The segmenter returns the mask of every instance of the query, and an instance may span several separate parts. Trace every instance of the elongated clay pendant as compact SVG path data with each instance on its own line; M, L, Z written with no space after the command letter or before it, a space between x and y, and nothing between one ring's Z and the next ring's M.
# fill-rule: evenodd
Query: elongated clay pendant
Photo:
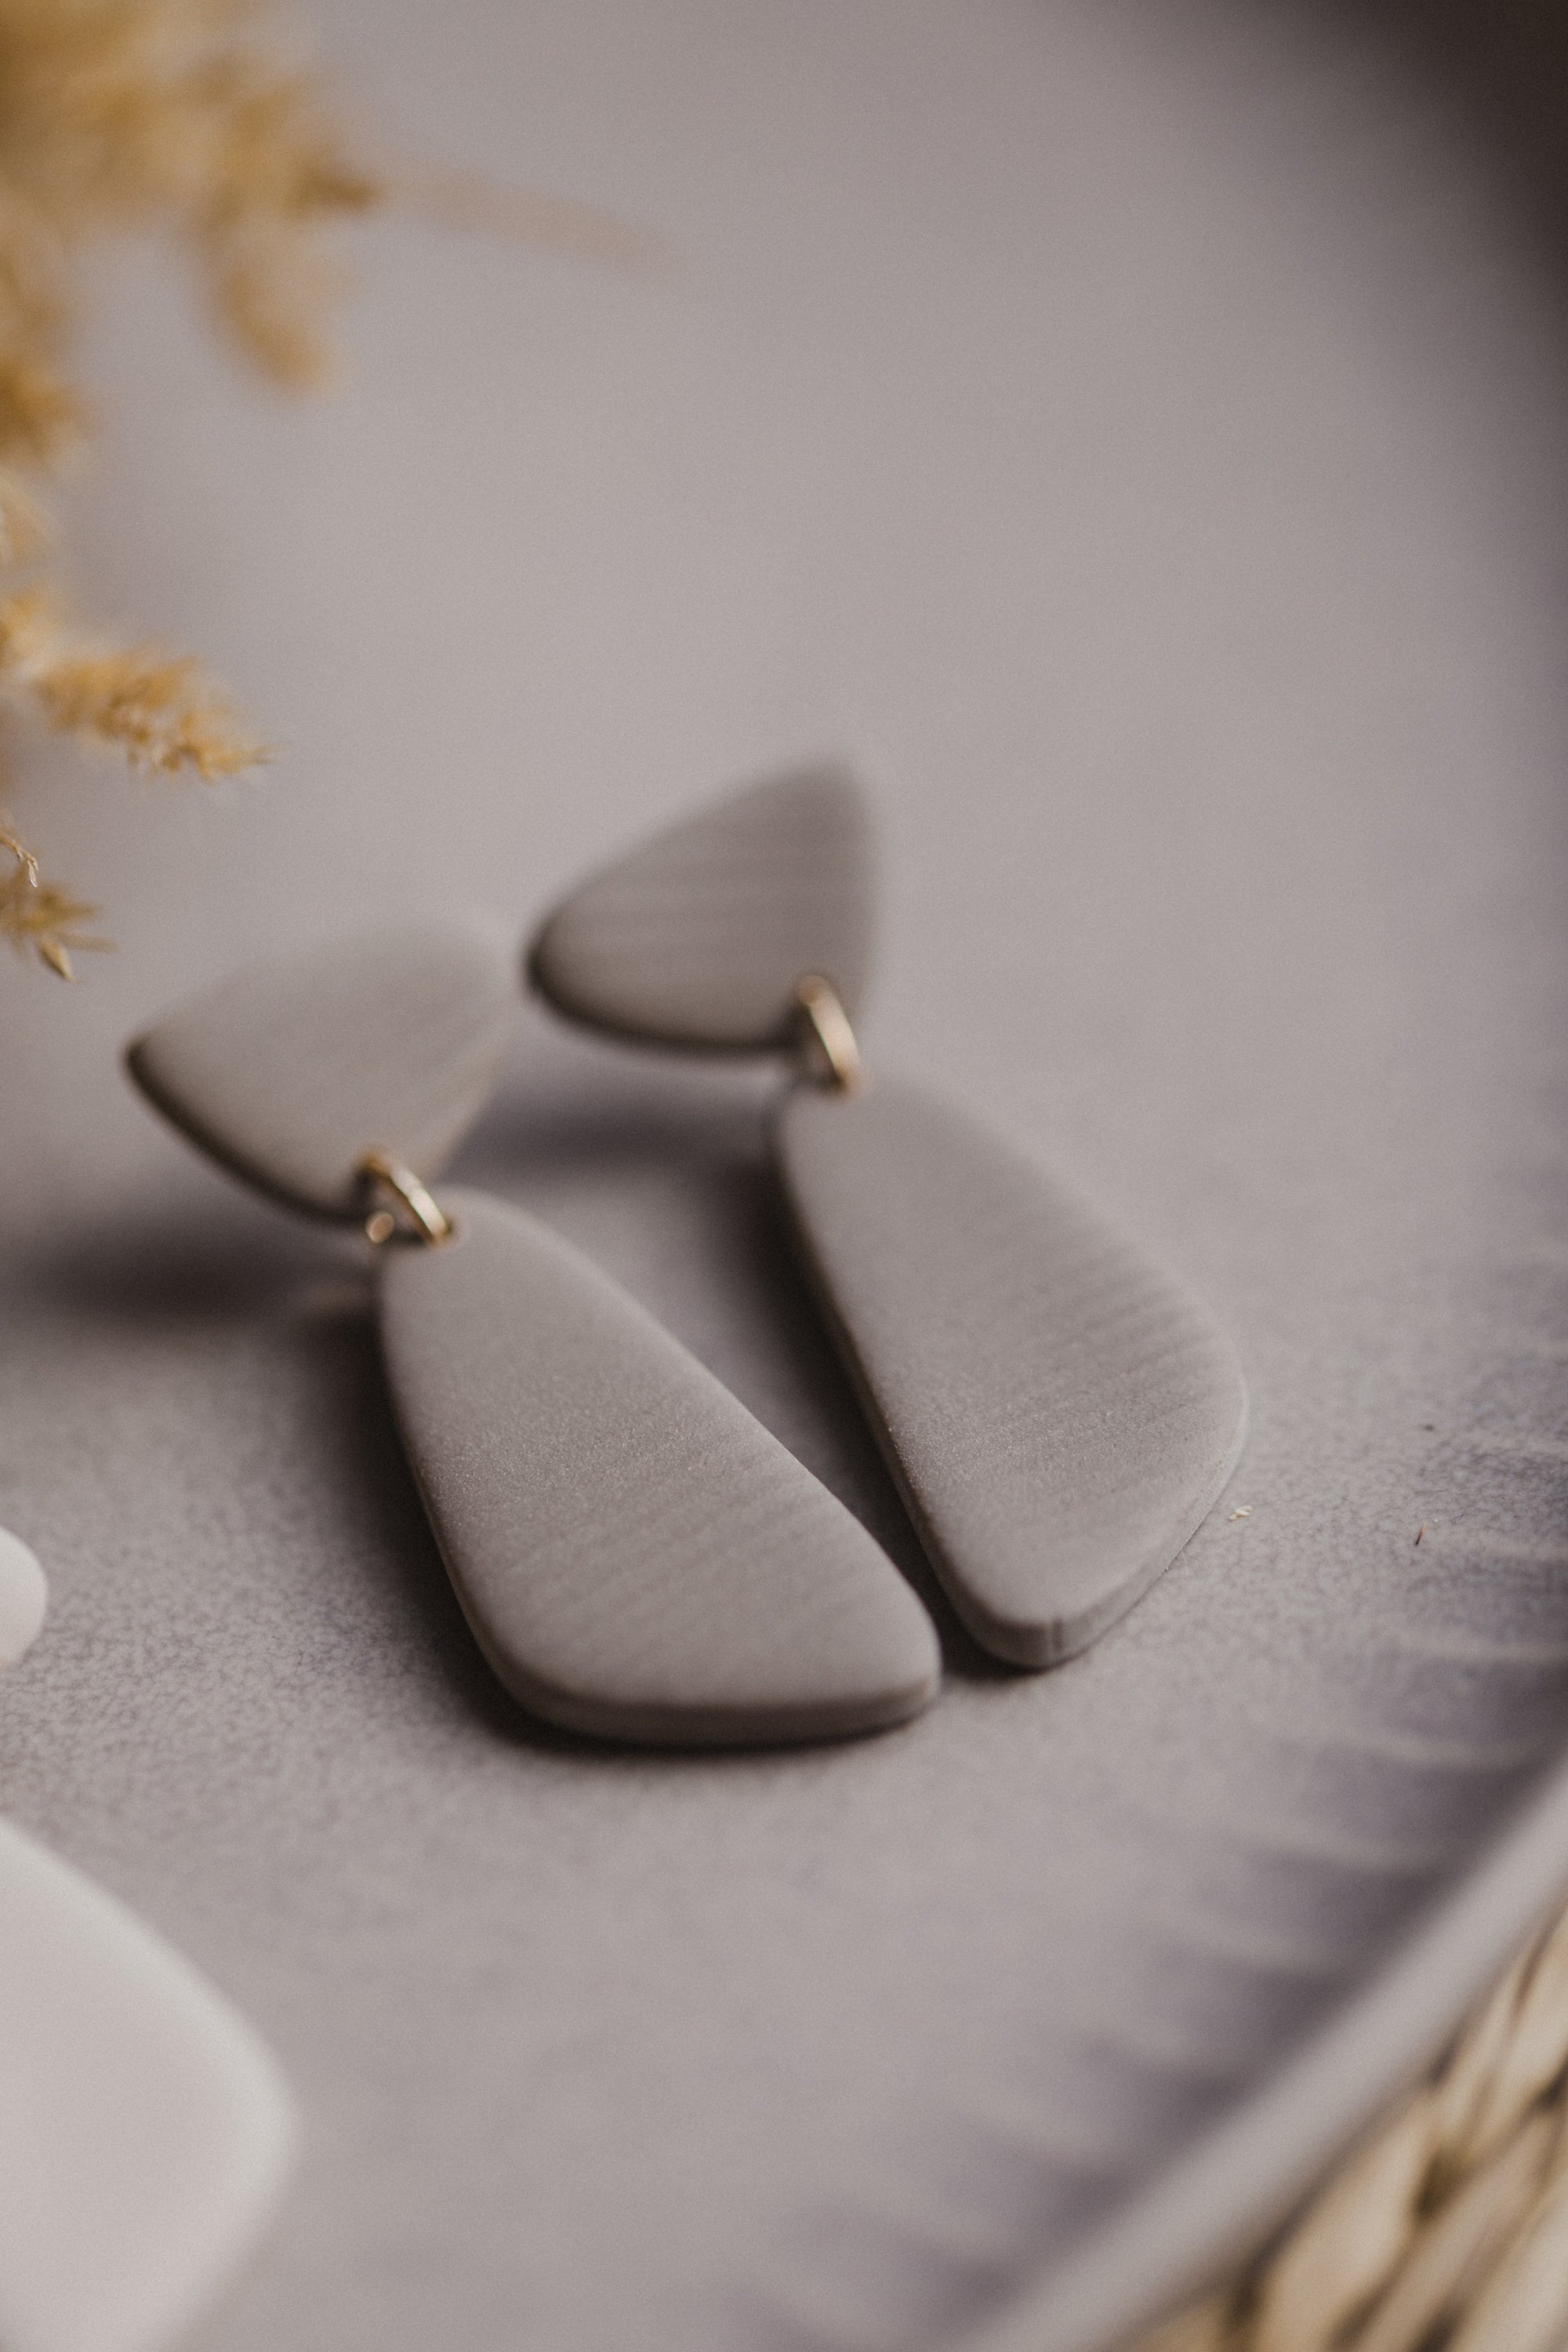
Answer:
M292 2162L298 2133L292 2102L268 2053L248 2026L185 1961L110 1895L6 1822L0 1822L0 2342L7 2352L146 2352L180 2339L226 2284L268 2221Z
M976 1640L999 1657L1043 1667L1079 1653L1134 1603L1184 1546L1227 1484L1246 1438L1246 1388L1230 1346L1201 1303L1078 1198L966 1115L915 1085L886 1076L854 1096L802 1084L783 1102L775 1140L790 1209L825 1314L941 1580Z
M940 1661L931 1621L904 1580L860 1524L668 1333L570 1245L526 1213L469 1191L443 1194L456 1236L436 1249L393 1244L380 1254L380 1321L386 1371L405 1448L459 1599L480 1646L501 1682L535 1714L576 1731L643 1743L731 1745L834 1738L890 1726L918 1712L936 1692Z

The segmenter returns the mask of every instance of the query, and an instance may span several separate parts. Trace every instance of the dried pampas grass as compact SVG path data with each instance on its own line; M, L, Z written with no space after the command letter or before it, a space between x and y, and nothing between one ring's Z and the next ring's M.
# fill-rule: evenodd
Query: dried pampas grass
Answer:
M119 232L155 230L174 239L194 262L217 331L262 378L287 390L313 390L331 373L331 318L340 284L326 231L399 194L431 214L517 236L536 247L630 265L648 257L648 242L606 215L528 192L498 190L463 175L370 166L354 152L315 78L284 53L268 15L250 0L0 0L0 700L8 713L121 755L142 773L215 780L245 772L265 752L194 660L82 632L59 594L31 576L53 538L44 486L75 461L89 441L90 415L71 377L68 359L79 257L90 242ZM19 845L16 869L0 887L0 935L66 978L86 908L40 877L33 856Z
M21 947L33 950L46 967L67 980L73 975L68 951L73 948L98 947L105 943L80 933L79 925L97 910L41 879L36 859L14 835L0 831L0 849L10 854L14 866L0 883L0 927Z
M34 588L0 601L0 692L35 709L53 730L121 752L133 769L147 774L190 772L207 782L242 772L263 761L266 750L241 725L194 658L163 656L151 648L104 646L71 628L61 599L48 589Z
M308 389L327 374L331 352L325 328L336 281L321 240L328 223L374 205L384 192L376 176L354 160L310 74L280 60L258 16L239 0L0 0L0 575L36 564L53 536L40 482L68 467L86 446L90 420L68 367L77 263L89 242L114 231L156 228L176 237L197 264L216 323L242 356L274 384ZM192 659L87 635L73 625L60 593L27 581L0 597L0 693L8 710L89 744L119 752L142 773L219 779L253 767L264 750ZM0 934L65 978L91 908L41 877L32 854L7 835L15 866L0 886Z

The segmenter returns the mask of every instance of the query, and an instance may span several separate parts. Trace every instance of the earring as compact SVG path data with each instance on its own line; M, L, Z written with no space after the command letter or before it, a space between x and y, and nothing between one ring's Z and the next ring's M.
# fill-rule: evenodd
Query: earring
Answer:
M1204 1305L1059 1181L940 1096L899 1076L866 1083L853 1024L864 985L870 891L869 831L864 794L846 771L819 768L772 781L715 804L596 874L547 918L527 960L533 986L558 1013L597 1028L675 1047L791 1055L797 1071L775 1118L773 1148L811 1287L936 1573L975 1640L1005 1661L1043 1668L1079 1653L1135 1603L1194 1535L1231 1477L1245 1442L1247 1398L1234 1352Z
M473 1192L428 1189L495 1083L520 1012L513 947L477 929L448 926L390 930L239 974L177 1011L128 1048L129 1071L149 1099L221 1165L289 1208L363 1228L374 1245L382 1351L396 1422L435 1535L477 1643L501 1683L533 1713L580 1733L666 1745L756 1744L834 1738L889 1727L917 1713L935 1695L940 1660L931 1622L910 1587L861 1525L664 1328L579 1253L526 1213Z

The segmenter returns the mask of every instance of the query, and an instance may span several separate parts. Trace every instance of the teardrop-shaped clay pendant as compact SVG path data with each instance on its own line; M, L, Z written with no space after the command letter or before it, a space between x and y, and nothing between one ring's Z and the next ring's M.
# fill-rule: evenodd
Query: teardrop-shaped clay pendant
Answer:
M0 2341L8 2352L150 2352L185 2333L251 2248L271 2213L293 2158L297 2130L291 2102L270 2056L247 2025L184 1960L110 1895L7 1823L0 1822Z
M1020 1664L1043 1667L1079 1653L1132 1604L1183 1549L1229 1480L1246 1438L1246 1390L1231 1348L1201 1304L1071 1193L967 1116L905 1081L884 1079L854 1097L802 1085L783 1104L776 1138L791 1210L829 1321L938 1572L970 1631L992 1653Z
M520 1012L510 943L481 923L454 922L391 927L239 971L182 1006L129 1046L126 1064L140 1087L192 1140L236 1174L295 1208L334 1218L357 1219L363 1214L363 1187L355 1163L371 1146L430 1177L437 1171L488 1097L516 1030Z
M658 1744L744 1744L821 1738L872 1730L910 1717L934 1696L940 1667L933 1629L915 1595L866 1530L677 1340L575 1250L526 1213L470 1192L443 1193L457 1234L437 1247L391 1244L381 1253L380 1317L386 1370L405 1444L458 1596L480 1646L502 1683L533 1712L578 1732Z
M711 1051L767 1052L792 1045L799 1018L794 990L803 972L830 972L847 1012L857 1010L869 962L873 898L869 814L864 792L847 770L826 764L764 782L710 806L599 871L555 909L538 934L528 961L531 980L550 1003L570 1018L625 1037Z

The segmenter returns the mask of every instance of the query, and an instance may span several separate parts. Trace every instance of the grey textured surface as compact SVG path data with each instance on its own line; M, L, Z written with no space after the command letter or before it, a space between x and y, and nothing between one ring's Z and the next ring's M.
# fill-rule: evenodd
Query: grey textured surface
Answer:
M307 2123L299 2191L209 2352L947 2352L982 2323L1058 2345L1066 2282L1098 2262L1145 2294L1215 2242L1200 2160L1396 1961L1563 1752L1568 1646L1568 364L1562 295L1444 107L1339 19L1241 0L601 0L480 3L321 0L335 63L402 147L593 194L668 231L680 268L632 285L389 220L359 243L354 383L336 405L274 411L208 353L180 269L121 255L85 312L84 364L112 436L70 513L82 598L209 657L289 751L260 787L182 800L24 754L11 812L121 942L71 991L4 966L0 1516L47 1563L51 1619L0 1703L0 1780L10 1814L126 1897L254 2018L286 2064ZM615 1756L528 1727L473 1651L389 1426L361 1248L245 1198L148 1117L117 1073L122 1039L237 959L439 908L493 903L514 929L701 789L828 741L864 746L883 790L888 899L870 1058L940 1087L1057 1166L1199 1288L1237 1343L1255 1405L1244 1475L1167 1576L1090 1654L1042 1678L990 1672L945 1621L946 1689L908 1729L851 1748L707 1758ZM544 1216L626 1284L919 1575L919 1555L819 1335L772 1214L756 1090L723 1066L657 1066L534 1021L460 1171ZM1383 2032L1352 2045L1362 2098L1409 2053Z
M699 1049L756 1051L789 1046L799 1026L794 983L812 972L830 978L851 1014L862 1002L870 961L874 899L870 814L863 788L847 767L826 762L755 782L698 811L601 868L551 912L531 947L528 970L535 985L558 1012L613 1034Z
M425 1179L437 1175L496 1084L518 1026L510 944L500 929L452 921L387 928L340 938L234 972L164 1015L127 1049L127 1066L143 1092L192 1140L238 1176L294 1207L349 1221L364 1215L366 1192L356 1165L364 1150L379 1148Z
M791 1089L776 1122L777 1151L793 1216L827 1321L932 1562L971 1633L993 1654L1025 1666L1050 1666L1083 1650L1134 1603L1187 1542L1231 1477L1245 1437L1247 1397L1234 1351L1205 1306L1071 1191L982 1124L905 1078L882 1076L853 1097L805 1084Z
M457 1235L442 1247L394 1246L379 1260L379 1320L389 1383L411 1464L462 1606L495 1673L533 1714L576 1731L660 1745L734 1746L841 1737L902 1723L935 1696L941 1659L930 1619L890 1560L846 1508L687 1350L589 1261L536 1220L475 1192L443 1192Z

